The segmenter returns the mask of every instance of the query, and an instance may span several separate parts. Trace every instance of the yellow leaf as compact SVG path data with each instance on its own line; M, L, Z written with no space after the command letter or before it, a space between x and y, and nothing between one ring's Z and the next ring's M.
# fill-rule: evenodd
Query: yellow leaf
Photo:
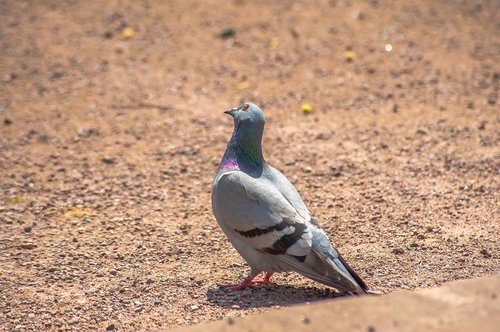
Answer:
M301 107L302 112L306 114L311 112L313 109L311 105L307 104L303 104Z
M122 36L127 39L131 38L135 35L135 31L132 28L128 27L126 28L124 28L122 32Z
M245 81L246 82L242 82L238 84L238 89L242 90L247 89L252 85L249 82Z
M88 209L76 208L77 207L73 208L70 208L64 212L64 217L69 218L82 218L84 217L92 214L92 211Z
M353 60L355 56L354 52L351 50L347 50L344 52L344 56L345 60L349 62Z
M13 196L15 197L9 197L5 200L6 202L6 204L16 204L21 203L25 200L23 198L18 196Z
M279 47L280 42L279 38L273 38L269 45L270 50L271 49L275 49Z

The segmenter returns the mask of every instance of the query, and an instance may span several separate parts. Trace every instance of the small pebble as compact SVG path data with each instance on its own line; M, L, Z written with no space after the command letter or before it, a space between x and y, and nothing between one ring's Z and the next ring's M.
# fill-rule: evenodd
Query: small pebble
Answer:
M305 324L309 324L311 321L307 316L303 315L301 319L301 321Z
M110 165L115 163L115 159L111 157L104 157L103 159L102 157L102 162L106 164Z
M235 37L236 33L237 33L235 29L233 28L224 28L219 34L219 38L223 39L227 39Z
M391 252L397 255L399 255L404 253L404 250L400 248L397 248L395 249Z
M312 173L313 171L313 169L309 166L307 166L303 168L303 171L306 173Z
M486 249L482 249L480 252L483 256L485 258L491 258L491 255Z

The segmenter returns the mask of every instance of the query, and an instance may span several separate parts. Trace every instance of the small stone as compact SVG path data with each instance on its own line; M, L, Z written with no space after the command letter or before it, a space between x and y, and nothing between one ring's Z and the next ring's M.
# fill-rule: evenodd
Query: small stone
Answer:
M56 69L58 70L53 71L50 76L50 79L54 79L55 80L60 78L64 76L65 73L64 70L60 69Z
M235 36L237 32L234 28L225 28L218 34L219 38L223 39L227 39L235 37Z
M393 113L398 113L400 112L399 107L397 104L394 104L392 109Z
M7 118L5 118L3 122L5 126L8 126L12 124L13 122L11 119Z
M38 138L38 142L41 143L47 143L50 139L50 137L49 136L45 134L41 134Z
M326 140L330 139L330 135L326 133L321 133L317 134L315 138L318 140Z
M496 98L493 96L489 96L487 100L488 104L491 105L496 105Z
M117 275L117 271L113 269L112 268L109 272L110 274L114 276Z
M103 157L101 161L106 164L111 165L111 164L115 164L115 159L111 157Z
M234 325L235 324L235 320L232 318L228 318L227 320L227 324L230 325Z
M106 327L106 331L112 331L116 329L115 325L113 324L111 324Z
M199 309L199 306L197 305L192 305L191 304L190 309L194 311Z
M27 226L23 228L23 232L28 233L30 233L32 230L32 226Z
M351 13L351 15L352 19L356 20L360 20L364 19L364 14L361 12L357 10L353 10Z
M8 83L13 81L18 78L17 74L13 73L12 73L5 75L3 78L3 82Z
M333 165L331 166L330 167L331 174L335 177L339 177L342 176L342 171L337 166Z
M400 248L395 248L397 249L393 249L392 253L398 255L403 254L404 252L404 250Z
M483 256L485 258L491 258L491 255L486 249L482 249L480 252Z
M313 171L313 169L309 166L307 166L303 168L303 171L306 173L312 173Z
M417 134L423 135L427 135L428 133L428 131L424 128L420 128L417 130Z
M32 243L24 243L26 244L21 244L17 247L21 249L25 249L29 250L33 249L37 247L38 246Z
M375 327L371 326L368 326L368 327L367 331L370 332L376 332L376 331Z

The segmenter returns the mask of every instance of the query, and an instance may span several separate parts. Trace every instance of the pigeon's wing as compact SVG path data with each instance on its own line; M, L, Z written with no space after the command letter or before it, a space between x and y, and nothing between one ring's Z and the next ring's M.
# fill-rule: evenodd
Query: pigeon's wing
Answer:
M298 214L296 210L290 203L271 182L250 176L239 171L224 174L217 180L216 189L217 194L215 200L216 208L214 212L227 234L237 237L245 243L262 252L272 255L289 255L298 260L304 260L311 250L311 234L304 219Z
M290 182L285 175L278 170L271 166L267 164L267 176L276 188L294 208L301 217L307 220L311 220L311 215L304 202L302 198L294 186Z
M337 289L342 293L351 292L349 293L364 294L367 288L365 284L355 272L335 249L330 242L324 231L314 225L310 225L309 228L312 234L312 249L303 262L298 262L286 256L277 256L272 258L277 260L282 264L286 264L292 267L297 272L314 280Z

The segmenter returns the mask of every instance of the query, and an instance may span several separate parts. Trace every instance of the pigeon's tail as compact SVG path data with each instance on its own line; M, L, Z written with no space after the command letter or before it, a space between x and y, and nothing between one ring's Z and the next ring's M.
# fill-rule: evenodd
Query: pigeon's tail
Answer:
M358 284L358 288L362 291L361 294L367 293L368 292L368 288L365 282L359 276L347 263L340 254L339 252L338 254L338 259L340 262L345 268L350 275L355 281ZM356 293L356 294L360 295L357 293Z
M302 263L292 256L286 255L273 256L282 262L287 264L295 271L313 280L331 287L335 288L343 294L355 294L359 295L367 293L367 286L362 280L345 262L341 257L337 258L326 258L316 251L313 249Z
M330 257L326 258L322 255L314 250L313 249L310 255L315 256L318 263L322 265L326 273L324 276L327 280L324 284L335 287L342 293L354 294L359 295L366 294L367 290L367 286L363 280L359 276L346 262L339 253L337 257ZM334 285L338 284L344 285L343 289Z

